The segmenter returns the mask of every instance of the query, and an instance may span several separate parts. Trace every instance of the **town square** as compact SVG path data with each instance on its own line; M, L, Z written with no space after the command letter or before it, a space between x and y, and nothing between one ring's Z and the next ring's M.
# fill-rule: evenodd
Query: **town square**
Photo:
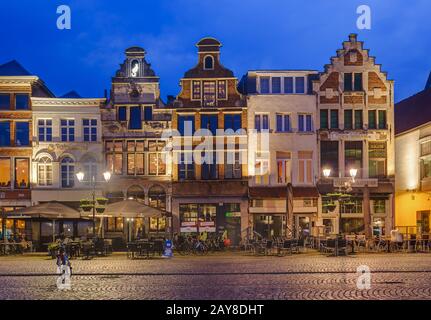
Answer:
M74 0L60 4L4 1L0 6L0 252L0 300L103 300L224 301L251 300L247 305L222 304L209 308L170 303L165 315L200 317L206 312L224 316L265 314L258 301L325 300L431 300L431 79L429 3L419 0L406 5L398 0L363 3L356 1L315 1L315 5L294 0L246 1L239 2L182 0L114 3Z

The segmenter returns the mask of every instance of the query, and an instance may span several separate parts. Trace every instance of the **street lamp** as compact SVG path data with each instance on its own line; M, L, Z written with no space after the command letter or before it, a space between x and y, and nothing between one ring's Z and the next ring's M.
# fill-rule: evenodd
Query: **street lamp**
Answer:
M94 174L91 178L91 181L86 182L90 182L93 189L92 190L92 202L93 224L93 236L95 237L96 236L95 229L96 231L95 222L95 209L96 203L95 205L96 199L95 200L96 184L97 182L95 177ZM85 173L81 171L76 174L76 176L79 182L84 182L85 174ZM105 182L109 182L109 181L111 177L111 172L107 171L103 173L103 175Z
M351 168L349 172L352 179L353 184L355 182L355 178L357 174L357 171L359 171L355 168Z
M331 169L327 168L323 169L323 174L325 178L329 178L331 173Z

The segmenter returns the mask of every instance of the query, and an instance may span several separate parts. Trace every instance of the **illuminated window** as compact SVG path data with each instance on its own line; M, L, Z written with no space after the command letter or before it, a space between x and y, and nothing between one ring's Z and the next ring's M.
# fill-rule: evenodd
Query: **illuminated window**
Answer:
M199 81L192 81L192 99L196 100L200 100L201 98L201 82Z
M144 167L145 169L144 162L144 141L127 141L127 175L144 175Z
M29 183L29 159L27 158L15 158L15 188L21 189L25 189L29 188L30 184Z
M61 184L63 188L72 188L74 185L74 176L75 178L74 171L74 162L71 158L67 157L61 161Z
M310 184L313 182L313 178L312 157L312 152L304 151L299 151L298 154L298 182L304 184Z
M43 186L48 186L52 185L52 163L51 161L48 157L44 157L39 160L38 165L38 185Z
M123 172L123 154L122 141L106 141L105 149L106 155L106 169L112 173L116 175L121 175Z
M218 99L227 99L227 93L226 80L219 80L218 83Z
M148 143L148 152L149 150L148 159L149 164L148 171L148 175L166 175L166 154L167 153L163 152L165 145L165 141L155 140L149 140Z
M10 188L11 186L11 162L10 158L0 158L0 188Z
M216 82L214 81L204 81L203 84L203 105L206 106L214 106L216 101Z

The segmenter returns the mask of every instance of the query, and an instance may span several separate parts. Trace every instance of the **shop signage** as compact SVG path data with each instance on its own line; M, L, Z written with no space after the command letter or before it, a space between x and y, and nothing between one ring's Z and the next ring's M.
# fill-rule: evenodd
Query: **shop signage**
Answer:
M227 217L241 217L241 212L226 212L225 215Z

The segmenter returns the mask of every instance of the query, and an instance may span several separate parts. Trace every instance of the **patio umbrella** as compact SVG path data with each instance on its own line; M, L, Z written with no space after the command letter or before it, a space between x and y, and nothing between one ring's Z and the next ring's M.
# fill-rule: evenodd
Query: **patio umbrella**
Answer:
M122 201L110 204L105 208L104 214L119 217L119 216L126 217L162 217L163 211L149 206L135 200L128 199Z
M76 210L56 201L52 201L50 202L42 203L38 205L31 206L14 211L15 214L23 214L30 215L33 217L45 218L53 220L53 243L55 240L55 219L66 219L64 218L72 219L80 219L80 213Z

